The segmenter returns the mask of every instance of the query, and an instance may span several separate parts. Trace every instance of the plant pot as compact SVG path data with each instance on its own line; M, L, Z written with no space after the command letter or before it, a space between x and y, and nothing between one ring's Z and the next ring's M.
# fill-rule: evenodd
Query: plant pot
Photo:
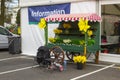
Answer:
M81 63L77 63L77 69L79 70L83 69L83 64Z

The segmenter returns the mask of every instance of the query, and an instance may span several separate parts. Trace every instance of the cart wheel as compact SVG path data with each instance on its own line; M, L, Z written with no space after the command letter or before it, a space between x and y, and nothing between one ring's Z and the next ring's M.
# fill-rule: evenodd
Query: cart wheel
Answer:
M67 58L71 61L73 61L73 57L76 55L81 55L81 53L77 52L71 52L67 51L66 54Z
M73 59L74 53L72 52L66 51L66 55L69 60L72 61L73 61Z
M58 46L55 46L51 48L50 51L50 55L53 60L53 62L59 63L62 64L64 60L64 52L62 48Z

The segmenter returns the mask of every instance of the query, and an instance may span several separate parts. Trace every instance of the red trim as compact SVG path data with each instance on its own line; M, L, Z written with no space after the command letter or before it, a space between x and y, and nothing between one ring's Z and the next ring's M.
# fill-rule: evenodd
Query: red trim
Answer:
M58 14L56 15L51 15L47 17L45 17L45 19L47 22L52 21L52 22L59 21L57 22L64 21L70 21L68 20L73 21L75 21L81 19L79 18L89 19L87 20L92 21L96 22L96 21L100 22L101 21L101 17L96 14L60 14L62 15Z

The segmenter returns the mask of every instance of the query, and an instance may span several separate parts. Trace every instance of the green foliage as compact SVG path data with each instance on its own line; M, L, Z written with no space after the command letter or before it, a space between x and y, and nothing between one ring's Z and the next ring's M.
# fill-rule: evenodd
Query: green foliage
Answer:
M18 25L19 27L20 25L20 8L17 13L16 22Z
M95 44L95 40L93 39L88 39L88 46L94 45Z
M72 44L76 44L76 45L80 44L79 41L80 40L72 40Z
M60 38L56 38L56 43L63 43L63 40Z
M18 31L18 26L14 25L13 25L6 27L9 31L15 34L19 34Z

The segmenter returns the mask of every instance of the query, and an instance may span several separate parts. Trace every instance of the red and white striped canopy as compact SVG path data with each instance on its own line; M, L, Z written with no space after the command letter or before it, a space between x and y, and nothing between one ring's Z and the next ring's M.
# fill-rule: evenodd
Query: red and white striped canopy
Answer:
M66 21L66 22L69 21L76 21L80 20L80 18L86 19L92 22L92 21L96 22L96 21L100 22L101 21L101 17L96 14L57 14L55 15L51 15L47 17L45 17L45 19L47 22L51 22L49 21L54 22L59 21L57 22Z

